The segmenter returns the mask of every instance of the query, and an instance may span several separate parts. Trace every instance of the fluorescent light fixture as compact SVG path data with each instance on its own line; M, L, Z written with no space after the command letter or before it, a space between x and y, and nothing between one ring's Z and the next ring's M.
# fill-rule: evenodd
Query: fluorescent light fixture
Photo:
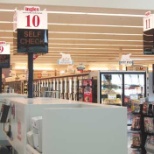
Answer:
M122 40L118 39L96 39L82 38L49 38L49 40L77 40L81 41L79 40L84 41L114 41L118 42L116 41L129 42L143 42L143 40L124 40L120 39Z
M66 14L71 15L91 15L95 16L93 15L100 16L113 16L128 17L137 17L142 18L146 15L142 15L128 14L118 14L104 13L90 12L75 12L61 11L47 11L47 13L52 14L64 14L68 15ZM15 8L14 10L8 9L0 9L0 12L15 12Z
M78 48L72 47L64 47L66 48L62 47L48 47L51 49L72 49L76 50L74 49L79 50L79 49L86 50L105 50L106 49L106 50L111 48L79 48L77 47ZM115 48L112 50L117 50ZM129 50L128 48L127 50ZM134 49L133 48L133 50L134 50ZM140 50L141 50L141 49L140 48Z
M131 28L143 28L143 26L138 26L124 25L108 25L102 24L104 25L98 24L78 24L64 23L48 23L48 25L57 26L73 26L88 27L116 27Z
M143 50L143 48L137 49L124 49L123 47L122 51L126 51L133 50Z
M102 13L88 12L73 12L59 11L47 11L48 13L55 14L62 14L77 15L86 15L101 16L112 16L127 17L133 17L142 18L146 15L141 15L127 14L116 14L106 13Z
M70 32L66 31L68 32L60 31L49 31L49 33L56 34L78 34L91 35L116 35L120 36L121 35L126 36L124 35L129 36L141 36L144 34L137 34L123 33L103 33L89 32Z
M14 12L16 10L6 9L0 9L0 12Z
M2 36L4 37L0 37L1 38L9 39L13 39L13 37L8 37ZM7 41L7 43L8 43L8 42Z
M9 21L0 21L1 24L6 24L7 23L11 24L15 22Z
M67 43L49 43L53 46L54 45L58 46L56 45L61 46L73 46L71 45L76 46L74 45L79 46L120 46L118 47L122 46L120 47L127 46L140 47L138 46L142 47L144 45L138 45L134 44L136 45L128 44L89 44L91 43L87 44L81 44Z
M13 30L0 30L0 32L9 32L13 33Z

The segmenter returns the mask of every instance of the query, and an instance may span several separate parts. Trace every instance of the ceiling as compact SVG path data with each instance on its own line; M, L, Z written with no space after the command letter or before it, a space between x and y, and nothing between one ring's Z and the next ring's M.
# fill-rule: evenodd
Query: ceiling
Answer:
M72 59L77 66L79 63L90 64L98 64L117 65L122 54L127 54L132 53L131 58L134 62L134 64L148 65L148 66L152 64L154 60L154 56L143 55L143 42L142 38L143 30L143 17L145 13L145 10L132 10L99 8L77 7L55 6L44 6L40 6L41 10L47 9L48 13L48 19L49 41L49 53L44 55L39 56L34 62L39 64L41 63L46 64L57 65L57 61L61 58L60 52L67 53L71 55ZM27 55L13 55L13 16L15 8L22 11L25 5L13 4L0 4L0 41L5 41L11 44L11 63L14 64L27 63Z

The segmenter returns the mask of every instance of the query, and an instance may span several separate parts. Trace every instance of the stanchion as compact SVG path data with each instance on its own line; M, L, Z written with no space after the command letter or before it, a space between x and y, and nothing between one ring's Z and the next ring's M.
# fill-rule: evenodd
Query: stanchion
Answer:
M33 53L28 53L28 98L33 98Z
M0 93L2 93L2 68L0 68Z

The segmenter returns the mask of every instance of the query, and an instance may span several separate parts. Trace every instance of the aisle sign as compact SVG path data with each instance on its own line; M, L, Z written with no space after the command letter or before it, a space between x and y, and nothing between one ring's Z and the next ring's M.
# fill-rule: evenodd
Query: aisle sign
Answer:
M17 10L14 16L14 23L15 21L14 27L14 31L17 31L17 42L14 43L17 43L17 52L20 53L47 53L48 51L48 36L47 17L47 12L45 11L40 11L40 8L36 6L25 6L24 10Z
M9 68L10 66L10 44L8 44L4 41L0 41L0 68Z
M47 24L47 12L45 11L40 11L40 8L36 6L35 7L33 6L25 6L24 10L16 10L14 17L14 21L16 24L16 29L13 30L20 29L48 29Z
M150 10L149 12L148 10L145 14L145 17L143 19L143 31L147 31L151 29L154 29L154 14L151 14Z
M129 66L133 65L133 60L130 58L131 54L125 54L127 55L122 55L120 61L119 60L119 65L124 65Z
M0 41L0 54L10 54L10 44L6 44L6 42L4 41Z
M71 58L71 55L70 54L60 53L62 57L58 60L58 64L61 65L73 64L73 62Z

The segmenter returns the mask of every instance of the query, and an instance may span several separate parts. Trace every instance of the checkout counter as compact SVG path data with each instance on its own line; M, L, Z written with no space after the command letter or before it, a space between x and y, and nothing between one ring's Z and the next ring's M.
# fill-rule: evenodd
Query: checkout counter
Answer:
M51 154L49 153L58 154L101 154L105 153L110 154L116 153L117 154L127 154L127 112L126 108L118 106L106 106L98 104L94 104L54 98L47 98L40 97L36 98L7 98L5 103L10 103L10 111L12 111L12 107L15 112L10 112L7 118L7 121L4 125L4 131L6 135L8 141L13 147L17 154Z

